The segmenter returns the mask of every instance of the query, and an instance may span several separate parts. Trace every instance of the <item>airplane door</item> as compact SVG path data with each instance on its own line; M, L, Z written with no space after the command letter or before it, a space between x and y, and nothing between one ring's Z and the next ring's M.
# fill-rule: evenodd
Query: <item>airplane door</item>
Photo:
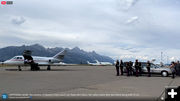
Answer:
M25 50L23 53L24 60L24 64L31 64L29 63L33 61L33 59L31 55L32 52L29 50Z
M31 70L34 70L32 71L36 70L40 70L39 66L38 68L38 63L36 63L34 62L32 57L31 54L32 52L29 50L25 50L23 54L24 60L24 64L30 64L31 68Z

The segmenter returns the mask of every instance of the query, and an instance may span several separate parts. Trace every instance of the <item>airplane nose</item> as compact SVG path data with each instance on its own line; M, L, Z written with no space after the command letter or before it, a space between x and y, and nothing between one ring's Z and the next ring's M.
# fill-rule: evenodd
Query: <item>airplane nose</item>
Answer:
M2 62L2 64L8 64L9 63L8 59L7 61Z

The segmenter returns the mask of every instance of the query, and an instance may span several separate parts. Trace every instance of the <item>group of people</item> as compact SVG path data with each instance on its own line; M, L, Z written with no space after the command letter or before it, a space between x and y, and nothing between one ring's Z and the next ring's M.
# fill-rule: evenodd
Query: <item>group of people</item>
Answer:
M176 75L180 76L180 65L179 61L175 62L171 62L170 68L172 72L172 78L175 78L175 74Z
M115 75L119 76L121 71L121 75L123 75L125 71L126 73L126 75L129 76L136 75L137 77L142 75L142 66L141 62L138 62L138 60L135 61L134 66L134 71L133 68L133 62L129 61L130 62L123 62L122 60L118 61L120 60L117 60L115 65L117 74ZM175 75L179 75L180 77L180 65L179 61L175 62L172 62L170 66L169 66L172 72L172 78L175 78ZM151 65L150 61L147 61L146 66L148 77L151 77Z
M115 75L119 76L120 74L119 70L120 72L121 70L121 74L122 76L124 72L126 72L127 76L132 76L134 72L133 69L133 62L131 61L127 62L123 62L121 59L119 63L119 60L117 60L115 65L117 74ZM136 60L134 65L135 69L135 74L137 77L142 75L142 67L141 62L138 62L138 60ZM146 65L147 69L149 78L151 75L150 71L150 67L151 65L149 61L147 61L147 67ZM125 70L127 71L124 71Z

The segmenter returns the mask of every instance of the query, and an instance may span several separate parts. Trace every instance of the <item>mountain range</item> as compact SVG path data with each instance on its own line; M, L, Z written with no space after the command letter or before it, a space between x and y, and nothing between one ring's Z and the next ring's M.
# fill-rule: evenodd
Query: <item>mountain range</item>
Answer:
M5 48L0 48L0 61L4 61L9 59L17 55L23 55L21 54L25 51L23 50L31 50L33 56L42 56L49 57L53 56L64 49L65 48L60 47L50 48L46 48L43 46L39 44L34 44L32 45L13 46L3 47ZM109 62L113 63L114 61L113 59L107 56L100 55L95 52L96 51L88 52L87 52L83 50L78 47L71 48L73 49L66 48L67 52L64 58L63 62L67 63L78 64L87 64L87 61L94 62L96 61L94 60L102 61L100 62L106 61L104 62Z

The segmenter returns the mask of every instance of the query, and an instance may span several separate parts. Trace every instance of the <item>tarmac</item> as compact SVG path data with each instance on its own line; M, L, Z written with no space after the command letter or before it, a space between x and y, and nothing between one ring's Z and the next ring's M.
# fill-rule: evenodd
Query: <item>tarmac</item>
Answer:
M152 77L148 77L145 75L138 77L133 76L127 77L126 75L122 76L116 76L115 66L53 66L51 71L47 71L45 67L41 67L41 71L30 71L29 67L22 68L22 71L18 71L16 66L11 67L0 67L0 94L8 94L8 100L104 100L116 100L120 101L131 100L140 100L145 101L143 100L158 101L163 101L165 96L165 92L164 91L166 86L180 86L180 76L173 79L170 77L161 77L161 75L152 75Z

